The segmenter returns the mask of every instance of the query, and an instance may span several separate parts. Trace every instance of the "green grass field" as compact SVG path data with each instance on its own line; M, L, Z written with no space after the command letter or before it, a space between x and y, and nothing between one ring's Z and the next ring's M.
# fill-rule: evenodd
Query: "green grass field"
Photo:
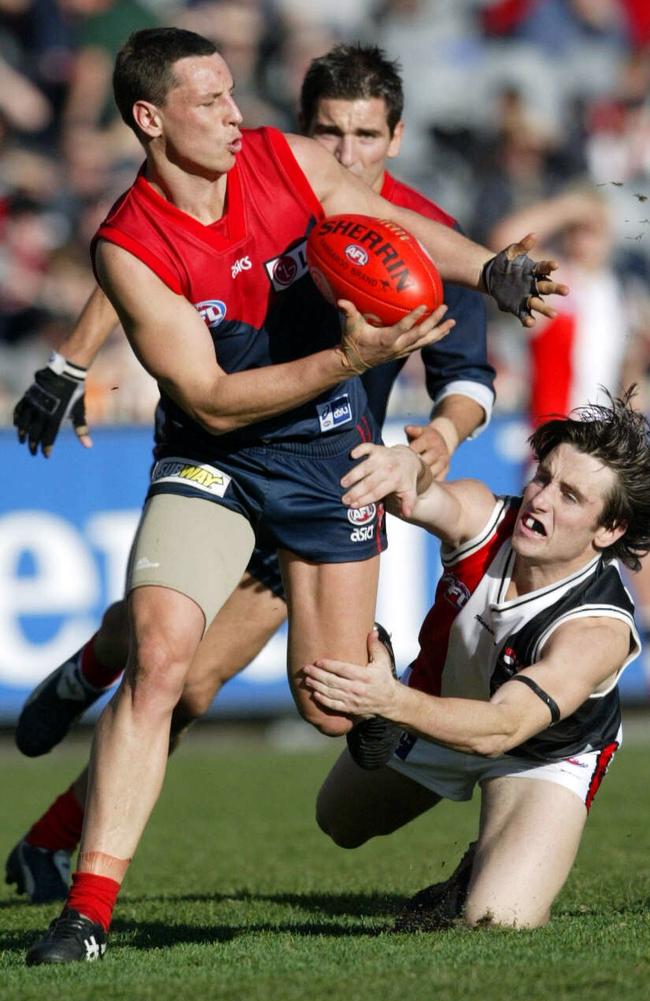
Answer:
M166 786L118 904L108 954L102 963L26 969L23 952L58 910L53 906L30 906L6 887L0 891L0 997L15 1001L147 999L250 1001L525 1001L568 999L572 1001L645 1001L650 991L650 802L648 798L648 736L637 726L597 798L574 872L556 904L551 925L536 932L455 929L432 935L396 935L390 932L394 912L419 887L446 876L475 831L478 804L445 804L397 834L350 853L334 847L317 831L313 819L313 796L336 751L333 745L284 750L256 741L212 739L209 729L193 734L170 765ZM59 749L44 759L28 762L7 743L0 746L4 780L0 830L3 859L29 823L74 774L83 759L85 745Z

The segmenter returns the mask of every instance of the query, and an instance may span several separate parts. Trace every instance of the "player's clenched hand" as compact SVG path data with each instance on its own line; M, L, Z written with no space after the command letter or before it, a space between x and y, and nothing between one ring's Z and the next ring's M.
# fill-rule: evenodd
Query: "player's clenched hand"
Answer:
M327 659L319 659L303 668L306 687L310 689L315 700L323 706L337 712L360 717L380 715L387 719L396 717L401 685L393 676L388 653L374 630L368 637L369 664L365 666Z
M342 500L348 507L359 508L391 496L387 507L394 513L407 517L411 515L419 490L423 489L425 480L431 478L431 474L419 456L408 446L402 445L388 447L365 443L353 448L351 458L361 460L340 481L345 491Z
M534 311L548 317L554 317L557 311L545 303L540 296L554 294L563 296L568 294L568 287L551 279L550 275L559 267L555 260L534 261L527 255L535 242L534 234L529 234L518 243L510 245L488 261L483 268L483 280L486 290L495 300L500 310L512 313L520 319L523 326L531 327L535 324Z
M410 448L418 454L430 469L434 479L443 480L448 472L451 455L446 442L441 433L428 424L426 425L407 425L404 429Z
M405 356L439 340L447 334L455 324L455 320L443 320L448 307L443 304L428 317L420 320L427 307L422 306L407 315L395 325L388 327L377 327L370 325L352 303L346 300L339 300L337 306L345 315L345 325L341 340L341 347L348 368L357 374L388 361Z
M18 402L14 410L13 420L21 443L27 442L31 455L36 455L40 446L45 457L49 456L63 420L69 416L79 440L84 447L91 447L92 442L89 436L85 415L84 390L86 370L69 362L59 354L53 352L47 366L35 373L34 382Z

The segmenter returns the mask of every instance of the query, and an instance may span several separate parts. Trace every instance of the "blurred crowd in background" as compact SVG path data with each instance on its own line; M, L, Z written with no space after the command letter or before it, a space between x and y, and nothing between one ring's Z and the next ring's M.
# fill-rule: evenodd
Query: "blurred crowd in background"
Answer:
M234 74L237 98L247 126L266 124L296 131L297 97L307 64L338 41L375 42L400 61L404 77L406 131L401 155L390 169L456 216L469 236L497 249L533 228L543 249L557 254L574 292L568 308L589 331L585 363L602 353L611 390L635 380L641 387L640 405L650 404L650 5L649 0L355 0L49 0L0 0L0 423L10 423L13 406L47 356L69 331L93 286L88 250L90 237L118 194L130 183L142 159L141 149L115 111L110 90L114 54L133 29L168 23L196 30L216 42ZM91 422L150 422L157 394L118 330L94 366L87 395ZM490 357L497 370L498 411L527 411L535 388L541 330L532 339L513 319L490 313ZM428 409L416 363L408 363L392 409L412 413Z

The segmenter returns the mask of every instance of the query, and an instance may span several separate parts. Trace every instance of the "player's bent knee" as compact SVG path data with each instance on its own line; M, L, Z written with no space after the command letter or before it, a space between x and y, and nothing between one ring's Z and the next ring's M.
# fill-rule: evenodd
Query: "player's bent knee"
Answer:
M325 713L312 703L305 704L297 700L297 707L301 716L305 721L313 726L321 733L325 736L332 737L338 737L346 735L352 727L352 721L347 717Z
M169 671L161 675L151 673L139 675L131 681L131 700L135 711L145 714L156 714L171 715L182 690L182 665L170 665Z
M326 835L339 847L347 849L352 849L362 846L368 839L368 835L359 831L355 825L350 823L345 814L345 807L344 803L333 804L328 796L324 796L321 791L317 799L316 806L316 821L322 832Z
M211 705L221 686L215 690L212 685L208 688L188 691L184 689L176 709L175 714L187 724L202 717L207 712Z
M196 721L206 714L211 705L213 700L221 686L216 690L213 685L198 689L189 689L185 687L179 700L174 709L172 716L170 736L170 745L173 750L188 728Z
M369 838L362 835L357 831L348 829L343 825L331 824L329 820L321 815L317 811L316 816L317 823L320 828L333 842L338 847L346 849L354 849L362 846Z
M325 736L330 737L340 737L348 733L352 726L351 721L346 718L338 717L326 717L318 721L316 721L312 724Z
M127 670L127 685L130 690L132 704L136 711L171 714L182 695L184 681L190 664L181 658L173 656L163 643L149 643L141 644L138 650L137 664L129 666Z

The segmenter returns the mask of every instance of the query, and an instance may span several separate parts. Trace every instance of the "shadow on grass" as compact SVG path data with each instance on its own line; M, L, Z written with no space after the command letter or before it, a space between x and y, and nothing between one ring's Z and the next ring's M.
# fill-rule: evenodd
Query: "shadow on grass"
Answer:
M118 917L112 923L111 934L112 944L143 950L155 949L183 944L200 944L227 943L242 935L273 932L305 936L346 937L381 935L386 929L322 920L285 920L244 923L191 925L186 923L168 924L157 921L127 921ZM209 894L125 896L124 902L133 905L161 902L169 904L172 918L174 906L184 903L272 903L305 909L325 917L347 916L360 919L376 916L392 917L405 898L397 895L363 894L256 894L244 891L236 894ZM48 922L58 912L49 906L40 930L0 932L0 950L8 952L24 951L42 936ZM0 901L0 908L4 911L15 909L22 923L25 908L33 906L24 900Z
M125 894L124 900L132 904L162 901L166 900L181 903L238 903L242 902L279 904L300 908L320 914L331 916L339 916L344 915L352 917L393 916L398 909L402 907L408 898L402 895L375 893L370 894L356 893L341 894L331 893L282 893L262 894L243 890L225 894L213 893L204 893L177 895L145 895L135 896Z

